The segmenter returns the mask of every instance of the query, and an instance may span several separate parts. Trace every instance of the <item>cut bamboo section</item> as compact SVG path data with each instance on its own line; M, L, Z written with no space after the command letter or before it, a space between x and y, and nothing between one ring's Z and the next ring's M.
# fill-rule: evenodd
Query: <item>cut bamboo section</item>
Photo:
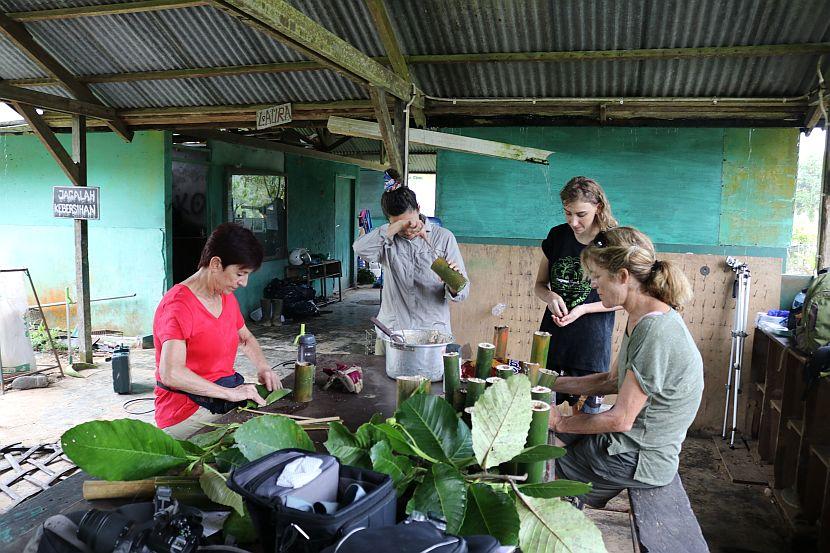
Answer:
M496 370L497 376L505 380L514 376L515 374L512 366L506 365L497 365Z
M448 287L455 293L462 291L466 286L468 282L464 275L450 267L446 259L439 257L432 263L431 268Z
M496 376L492 376L494 377L488 377L486 380L486 387L489 387L493 385L498 382L503 380L503 378Z
M467 384L466 407L472 407L484 391L486 387L486 382L484 379L476 378L471 378L467 380Z
M558 373L552 370L544 369L539 369L538 385L546 387L552 390L555 383L558 377Z
M485 379L491 376L492 366L495 350L495 345L488 343L479 343L478 346L476 361L476 376L480 379Z
M397 394L397 406L400 407L400 405L420 390L422 390L429 394L431 388L431 384L429 380L422 376L400 376L396 378Z
M315 377L315 366L311 363L299 361L295 363L294 386L293 394L295 403L307 403L311 401L313 396L313 388Z
M530 428L526 444L528 448L533 446L547 444L548 438L548 428L551 405L542 401L532 401L532 416ZM539 483L544 481L546 461L542 460L534 463L523 463L518 465L518 474L527 474L527 478L524 483Z
M446 400L454 405L454 396L456 391L460 389L460 355L456 352L443 353L444 378L443 379L444 395Z
M509 335L509 326L503 325L497 325L494 329L494 335L493 342L495 345L495 350L494 357L498 360L503 361L507 361L507 350Z
M548 355L550 344L551 334L543 331L536 331L533 336L530 361L534 363L539 363L540 367L545 368L547 365Z
M521 362L525 373L528 377L532 386L538 385L540 364L533 362Z
M533 400L542 401L549 404L551 403L552 395L552 391L550 388L543 386L536 386L531 389L531 396Z

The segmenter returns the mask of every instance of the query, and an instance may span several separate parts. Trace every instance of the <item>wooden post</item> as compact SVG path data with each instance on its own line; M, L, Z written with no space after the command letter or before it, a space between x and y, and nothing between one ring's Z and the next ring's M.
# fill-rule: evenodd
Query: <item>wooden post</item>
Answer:
M375 111L375 116L378 122L385 147L389 155L389 165L403 176L404 170L404 161L401 156L402 146L397 137L392 125L392 120L388 108L386 93L382 89L369 86L370 97Z
M92 346L92 334L90 295L88 239L88 220L76 220L74 222L76 295L77 303L77 320L79 335L79 359L85 363L93 363ZM72 160L76 164L78 172L77 186L87 186L86 116L74 115L72 119Z
M817 254L817 269L821 269L830 265L830 124L825 124L825 146L824 165L822 175L822 190L820 198L819 213L819 230Z

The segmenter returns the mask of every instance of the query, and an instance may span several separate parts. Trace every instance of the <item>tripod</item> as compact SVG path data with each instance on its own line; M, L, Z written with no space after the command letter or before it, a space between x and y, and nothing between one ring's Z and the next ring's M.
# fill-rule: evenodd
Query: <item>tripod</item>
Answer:
M722 439L726 440L730 406L730 394L732 406L732 422L729 441L729 447L734 450L734 442L737 425L738 397L741 392L741 375L744 345L747 336L746 325L748 316L751 279L751 273L748 265L730 256L725 261L735 274L735 279L733 283L732 296L736 301L734 321L731 334L731 347L726 390L725 407L722 434Z

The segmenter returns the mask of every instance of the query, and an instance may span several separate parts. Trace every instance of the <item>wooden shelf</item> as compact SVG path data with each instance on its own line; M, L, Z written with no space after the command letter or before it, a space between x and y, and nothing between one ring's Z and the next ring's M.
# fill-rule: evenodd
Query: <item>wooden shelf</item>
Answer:
M791 418L787 422L787 427L792 429L794 431L801 437L803 436L803 431L804 423L803 419Z
M810 448L811 452L830 470L830 446L822 445L811 445Z
M772 400L771 399L770 404L773 410L777 411L780 415L782 408L781 404L782 404L781 400Z

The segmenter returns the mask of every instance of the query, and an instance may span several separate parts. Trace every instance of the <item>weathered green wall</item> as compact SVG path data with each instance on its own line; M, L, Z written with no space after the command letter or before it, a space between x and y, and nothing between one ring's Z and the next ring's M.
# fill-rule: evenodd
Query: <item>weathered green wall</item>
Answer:
M797 167L798 130L790 129L616 128L533 127L529 128L484 128L444 129L448 132L553 150L549 167L445 151L438 152L438 215L461 241L477 242L538 244L552 226L564 222L558 191L569 178L580 174L597 179L604 186L620 224L634 225L650 235L663 251L685 251L785 256L792 225L792 205Z
M166 238L169 179L169 136L161 132L137 132L132 142L128 144L111 133L89 133L88 138L88 184L101 187L101 219L89 222L89 246L91 298L98 298L136 293L137 297L91 304L94 329L120 329L130 334L149 333L155 308L169 284L170 245ZM73 220L52 218L52 187L71 184L35 136L0 135L0 206L4 207L0 222L0 267L29 267L42 303L63 301L65 286L70 286L74 298L74 243ZM64 307L49 310L49 316L60 328L65 328ZM68 135L61 135L61 141L67 148L71 147Z
M385 224L386 220L381 207L380 200L383 193L383 174L382 172L365 169L360 169L360 183L358 201L358 213L363 209L369 209L372 217L373 225L375 227Z
M285 157L283 153L234 145L219 141L209 141L210 155L210 168L208 174L208 198L207 205L209 225L211 229L228 220L227 201L228 170L249 170L285 174ZM243 313L247 317L252 310L259 307L263 289L273 277L283 278L283 271L286 259L273 259L264 262L261 268L250 276L247 287L237 290L236 295ZM292 182L287 180L286 203L290 221L292 189ZM291 228L289 225L289 249L290 243Z

